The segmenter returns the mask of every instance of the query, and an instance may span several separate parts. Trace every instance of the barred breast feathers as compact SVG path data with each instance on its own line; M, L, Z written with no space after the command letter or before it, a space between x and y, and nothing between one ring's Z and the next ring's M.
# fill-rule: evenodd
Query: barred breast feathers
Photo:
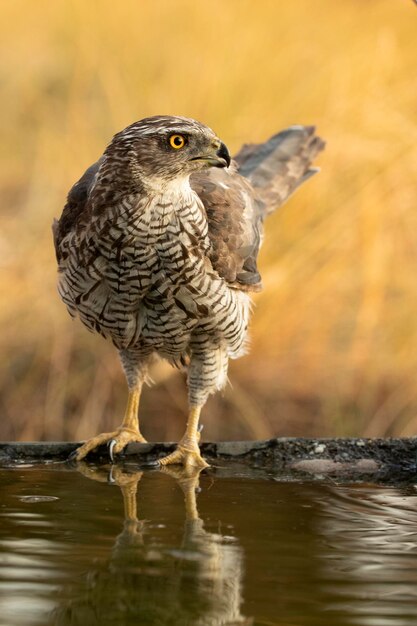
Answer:
M238 356L242 347L241 336L247 326L249 299L229 289L226 283L213 268L207 256L210 248L207 219L201 200L190 187L186 180L182 185L162 185L158 194L154 183L153 194L139 198L132 196L125 197L117 206L95 212L85 231L72 231L61 243L61 248L67 250L61 268L60 293L72 315L78 313L82 321L91 329L111 338L118 347L125 348L140 343L153 343L158 350L168 349L168 358L180 350L185 351L191 335L199 325L201 336L212 336L214 343L223 341L230 346L230 356ZM169 336L170 324L178 330Z

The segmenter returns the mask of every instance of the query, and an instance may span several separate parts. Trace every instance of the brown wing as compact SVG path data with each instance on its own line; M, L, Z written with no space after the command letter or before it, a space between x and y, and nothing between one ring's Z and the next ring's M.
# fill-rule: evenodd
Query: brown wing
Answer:
M89 193L103 158L102 156L99 160L88 168L78 182L73 185L68 194L66 204L59 220L55 219L52 226L55 250L58 263L61 258L60 244L62 240L76 225L80 217L84 214Z
M249 181L264 204L266 213L268 214L283 204L296 189L319 170L310 166L317 155L325 146L323 140L315 134L315 126L293 126L278 133L262 144L245 144L234 158L237 163L239 173Z
M232 166L226 170L213 169L191 176L191 185L200 197L206 209L209 225L209 233L212 245L211 262L218 273L234 287L246 290L259 290L261 286L261 278L257 269L257 258L262 238L262 226L265 216L283 204L299 186L319 170L310 167L313 160L324 147L324 142L315 135L315 128L311 126L293 126L275 135L262 144L244 145L236 156Z
M190 180L192 188L199 196L206 210L211 246L209 257L214 268L231 286L245 290L255 291L261 289L261 278L257 268L256 261L261 241L263 213L261 204L251 185L237 171L236 164L232 163L228 170L214 168L191 176Z

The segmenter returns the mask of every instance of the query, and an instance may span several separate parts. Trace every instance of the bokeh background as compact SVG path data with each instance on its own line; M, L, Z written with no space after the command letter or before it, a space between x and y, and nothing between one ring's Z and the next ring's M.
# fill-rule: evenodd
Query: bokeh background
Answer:
M136 119L159 113L192 116L210 125L235 153L243 142L259 141L292 123L315 124L328 145L318 162L322 169L281 210L269 218L260 262L265 288L255 299L251 355L231 364L229 388L209 401L203 417L205 439L260 438L272 436L409 435L417 432L417 134L416 7L412 0L293 0L284 3L273 0L156 0L148 3L135 0L15 0L2 4L0 26L1 137L0 146L0 253L1 323L0 438L18 440L82 439L120 424L126 396L125 384L114 348L70 319L56 292L56 269L50 229L52 218L60 215L68 189L101 153L113 134ZM160 362L153 371L154 387L145 391L141 409L143 432L151 440L175 440L183 433L187 396L181 374Z

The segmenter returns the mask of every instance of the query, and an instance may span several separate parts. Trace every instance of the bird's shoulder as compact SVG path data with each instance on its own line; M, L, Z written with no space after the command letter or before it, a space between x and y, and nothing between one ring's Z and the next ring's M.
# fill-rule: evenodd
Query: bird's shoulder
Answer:
M82 217L85 217L86 209L90 192L103 159L103 157L89 167L87 169L78 181L73 185L68 194L65 206L59 220L54 220L52 227L53 232L55 249L58 261L60 257L60 245L62 241L70 232L74 230Z
M261 242L262 224L262 210L261 203L250 183L238 173L235 163L232 162L231 166L227 169L212 168L192 175L190 179L191 187L197 194L202 202L207 216L208 226L208 231L211 247L209 255L213 267L232 287L247 291L257 291L261 289L261 277L257 268L257 258Z

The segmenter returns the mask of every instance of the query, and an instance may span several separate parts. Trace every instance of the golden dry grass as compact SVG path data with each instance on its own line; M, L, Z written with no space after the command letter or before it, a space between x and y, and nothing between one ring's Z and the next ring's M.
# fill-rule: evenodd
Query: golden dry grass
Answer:
M416 200L417 156L415 36L417 10L412 0L293 0L289 3L270 0L154 1L17 0L3 5L0 26L2 104L0 158L1 237L0 250L2 375L0 385L2 439L83 438L119 422L126 390L113 348L70 320L55 291L56 271L50 232L51 218L60 214L68 188L100 153L112 134L134 120L155 113L181 114L198 118L213 127L233 151L246 141L258 141L291 123L315 123L328 146L320 161L322 171L267 223L267 234L261 260L265 289L256 299L251 356L231 365L232 387L209 403L204 421L206 438L263 437L278 435L409 435L417 431L417 217ZM182 432L186 397L180 376L162 364L154 370L156 386L145 394L142 407L145 434L151 439L174 439Z

